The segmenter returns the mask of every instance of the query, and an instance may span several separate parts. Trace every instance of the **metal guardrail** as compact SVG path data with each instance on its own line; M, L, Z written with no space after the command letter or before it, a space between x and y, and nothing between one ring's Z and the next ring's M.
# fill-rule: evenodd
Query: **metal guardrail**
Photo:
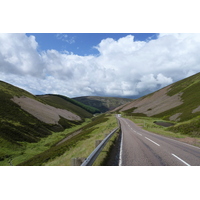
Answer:
M104 147L111 137L119 128L120 127L116 128L112 131L111 132L95 149L86 159L81 165L82 166L92 166L92 165L100 153L101 151Z

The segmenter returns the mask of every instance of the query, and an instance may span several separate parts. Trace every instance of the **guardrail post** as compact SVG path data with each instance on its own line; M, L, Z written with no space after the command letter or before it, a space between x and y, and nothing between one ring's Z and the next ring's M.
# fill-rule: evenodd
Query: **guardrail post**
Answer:
M84 162L86 158L82 157L83 158L72 158L71 161L71 166L79 166Z

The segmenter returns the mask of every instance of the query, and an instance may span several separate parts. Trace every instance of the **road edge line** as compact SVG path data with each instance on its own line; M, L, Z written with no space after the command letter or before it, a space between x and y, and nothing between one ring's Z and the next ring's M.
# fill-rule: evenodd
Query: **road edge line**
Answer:
M123 140L123 132L121 132L121 137L120 150L119 162L119 166L122 166L122 154Z
M186 162L174 154L171 154L175 157L188 166L192 166L190 165Z

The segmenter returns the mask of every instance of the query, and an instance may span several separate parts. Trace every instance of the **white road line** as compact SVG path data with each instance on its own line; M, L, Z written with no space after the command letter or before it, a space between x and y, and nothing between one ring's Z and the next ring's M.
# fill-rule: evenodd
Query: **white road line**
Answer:
M184 142L183 142L173 139L165 137L168 139L174 142L179 143L192 147L199 149L200 149L200 147L199 147L192 145L189 144ZM147 131L143 129L142 128L143 131L149 134L160 136L163 137L160 135L156 134L152 132Z
M119 162L119 166L122 166L122 154L123 140L123 131L121 134L121 138L120 151Z
M143 135L137 132L135 133L139 134L141 136Z
M146 137L145 138L157 145L160 146L160 145L150 139Z
M185 165L190 166L189 164L174 154L171 154L178 159L185 164Z

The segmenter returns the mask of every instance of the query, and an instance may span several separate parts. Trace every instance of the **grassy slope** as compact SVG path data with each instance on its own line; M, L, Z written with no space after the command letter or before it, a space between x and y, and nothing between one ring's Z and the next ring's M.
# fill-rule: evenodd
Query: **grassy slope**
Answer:
M34 99L43 103L52 105L53 103L55 107L69 110L79 115L82 119L92 117L92 114L77 105L70 102L65 99L55 96L55 99L51 99L49 102L37 96L31 94L24 90L7 83L0 81L0 143L1 148L0 151L0 161L11 157L15 157L16 152L23 152L27 145L26 143L35 143L39 142L42 138L46 137L52 134L52 131L62 131L66 128L70 128L83 122L82 121L78 122L68 120L61 117L59 121L59 125L52 125L44 123L39 120L24 110L18 105L11 100L15 96L19 97L24 96ZM55 102L52 101L55 100Z
M57 95L39 95L41 96L37 96L40 98L49 105L50 105L57 108L64 109L65 109L71 112L76 114L82 118L89 118L93 116L92 113L91 113L80 107L74 104L69 101L64 99Z
M155 116L156 117L161 117L164 119L169 119L169 115L170 116L177 113L182 113L179 118L180 118L180 122L174 126L167 129L177 133L179 132L183 134L187 134L194 137L200 137L200 112L193 113L191 112L199 106L200 106L200 73L197 74L182 80L172 85L171 89L168 93L169 96L176 94L180 92L184 92L183 93L181 97L184 103L177 107Z
M200 147L200 137L196 135L187 134L190 132L185 132L185 133L178 131L172 131L171 128L173 127L168 128L166 127L160 126L154 123L156 121L160 121L160 119L159 118L149 117L130 116L129 116L126 116L126 118L128 118L138 125L142 127L144 129L151 132L162 135L168 137L184 142ZM166 122L168 122L167 120Z
M19 97L22 96L26 96L30 98L32 98L36 100L40 100L37 97L26 91L22 89L7 83L2 81L0 81L0 92L3 92L11 96L11 97L15 96Z
M8 84L3 82L0 82L0 105L1 103L0 112L0 137L11 142L12 143L16 143L16 141L18 141L37 142L40 137L43 137L50 134L49 127L50 126L38 120L34 117L25 111L20 108L20 106L19 106L12 101L13 96L27 96L31 98L36 99L36 97L35 97L29 93L21 89Z
M81 117L85 118L92 117L92 114L100 112L99 110L93 107L89 106L88 106L77 101L61 95L57 95L49 94L47 95L39 95L38 97L40 98L48 104L57 108L64 109L66 109L80 116Z
M169 120L169 117L177 113L182 113L179 118L180 118L180 122L176 122L176 125L172 127L167 128L168 131L172 131L176 133L181 133L181 134L190 136L195 137L200 137L200 112L193 113L191 112L199 106L200 106L200 73L197 73L197 74L177 82L171 85L171 89L168 91L167 95L172 96L178 93L182 93L181 97L183 101L181 105L161 113L156 115L152 116L152 120L154 118L165 120ZM135 108L130 109L123 112L126 116L132 116L145 117L146 115L142 113L132 113ZM143 98L147 97L146 95L145 97L141 97Z
M6 159L4 159L0 160L0 166L5 165L9 165L9 162L8 162L11 158L13 166L14 165L17 165L31 158L36 155L41 153L47 150L53 146L61 140L71 134L71 132L75 131L79 129L87 124L92 120L90 119L85 119L87 120L83 123L79 125L76 125L70 128L66 129L62 132L52 132L52 134L46 137L40 139L37 143L33 143L21 142L20 143L21 146L17 146L8 144L8 141L3 141L1 148L3 151L4 152L8 152L6 153L11 155L4 158Z
M95 140L100 140L104 139L106 133L108 133L117 126L117 122L114 116L115 115L106 115L104 114L97 117L93 118L93 120L88 124L80 128L81 132L81 133L66 141L59 145L58 146L54 145L49 149L41 153L22 163L19 165L26 165L24 166L31 165L52 165L56 166L63 165L71 165L71 159L77 157L88 157L95 147ZM99 161L97 163L101 163L103 158L101 156ZM70 133L71 135L74 131Z
M42 137L46 137L51 134L50 126L38 120L34 117L25 111L21 109L18 105L14 103L11 99L14 96L26 96L37 100L37 98L31 94L21 89L1 81L0 84L0 141L0 147L1 145L0 154L0 160L2 161L6 158L12 157L13 154L18 150L22 149L24 147L19 143L23 141L30 143L33 142L38 142Z
M119 106L128 102L132 101L133 100L124 98L110 97L105 97L91 96L87 96L85 97L78 97L74 98L74 99L87 105L92 106L99 109L102 112L106 112Z
M157 117L161 117L167 119L169 119L169 117L177 113L182 113L179 118L180 118L180 121L184 121L189 120L196 117L200 115L200 113L199 112L193 113L191 112L200 105L200 73L197 74L172 84L171 89L167 94L167 95L171 96L181 92L184 93L181 95L182 101L183 99L183 104L174 108L164 112L154 116Z

